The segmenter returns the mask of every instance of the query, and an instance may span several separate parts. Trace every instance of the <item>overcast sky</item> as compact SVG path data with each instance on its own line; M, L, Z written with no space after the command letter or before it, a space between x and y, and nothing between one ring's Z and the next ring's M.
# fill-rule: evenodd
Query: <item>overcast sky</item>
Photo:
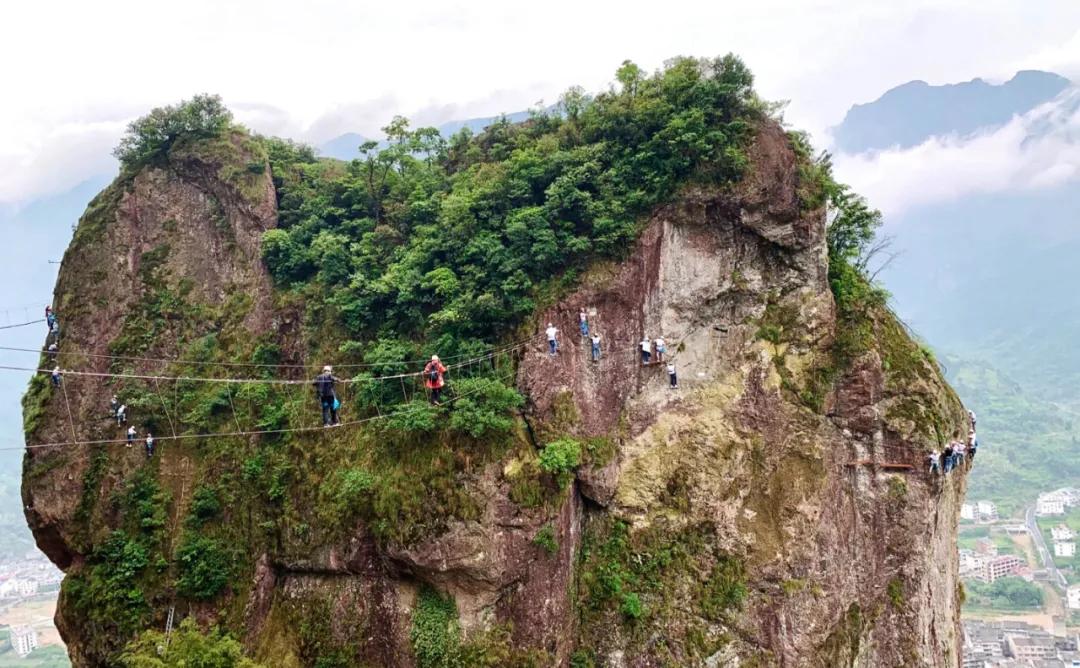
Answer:
M1051 69L1075 78L1080 72L1080 3L1075 0L763 0L752 2L648 2L596 3L556 0L538 4L472 0L466 3L420 0L407 3L312 0L187 0L168 3L125 0L26 2L4 2L0 23L0 57L5 104L0 105L0 205L17 205L46 194L67 190L89 176L113 169L109 152L127 121L153 107L204 92L220 93L242 121L258 130L318 143L347 131L375 134L395 112L425 124L523 109L541 100L549 104L570 84L594 90L606 86L623 58L653 70L672 55L712 56L734 50L756 73L760 92L769 99L791 99L788 120L812 131L821 144L825 128L839 121L850 104L872 100L889 87L916 78L939 84L982 77L1005 79L1020 67Z

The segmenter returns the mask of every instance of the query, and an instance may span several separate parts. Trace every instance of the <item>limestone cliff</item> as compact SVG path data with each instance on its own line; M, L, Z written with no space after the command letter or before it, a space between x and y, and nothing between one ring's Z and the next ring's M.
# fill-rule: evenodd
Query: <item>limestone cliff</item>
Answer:
M110 394L124 394L134 419L158 434L267 431L263 434L163 441L154 459L118 444L36 448L26 451L23 489L27 518L41 548L68 574L56 619L77 666L109 665L125 642L145 628L163 628L168 611L231 630L257 660L272 666L552 665L557 666L959 666L959 609L955 535L965 476L934 480L924 474L925 452L963 426L966 414L934 364L885 308L874 308L860 321L862 345L848 358L836 353L842 328L827 279L824 212L802 206L797 154L780 126L763 122L748 151L749 173L734 187L689 186L649 216L625 261L594 263L573 287L538 310L523 334L534 335L552 321L564 332L559 356L549 357L539 338L515 360L516 384L527 400L510 439L487 449L451 438L405 447L393 433L368 425L282 438L273 430L314 420L307 388L200 388L196 383L132 377L179 375L159 358L186 360L192 375L227 377L230 360L281 364L283 379L308 379L310 356L335 332L302 327L304 313L321 307L276 295L260 259L260 234L277 224L275 186L261 146L244 135L174 146L166 163L125 175L91 204L64 259L54 303L64 325L64 368L127 376L67 376L60 391L36 379L25 401L28 443L110 440L120 434L106 412ZM425 475L419 507L392 511L422 518L423 529L404 537L352 515L339 476L357 461L392 461L402 487ZM585 447L577 474L560 481L539 469L538 449L561 437ZM640 366L636 342L663 334L681 386L672 391L662 365ZM594 364L576 326L580 307L603 338L603 358ZM457 663L442 663L439 646L459 627ZM216 573L208 554L228 564L226 581L215 584ZM197 425L223 423L232 427L200 432ZM259 409L278 400L280 415Z

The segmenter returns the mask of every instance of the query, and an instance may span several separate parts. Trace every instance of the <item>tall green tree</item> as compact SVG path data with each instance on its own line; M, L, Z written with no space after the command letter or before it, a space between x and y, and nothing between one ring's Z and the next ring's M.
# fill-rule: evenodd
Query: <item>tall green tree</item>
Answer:
M231 113L224 105L220 96L203 94L173 105L155 108L148 114L132 122L113 153L125 168L133 168L165 157L175 141L180 137L201 138L217 136L225 132L231 126L233 118Z

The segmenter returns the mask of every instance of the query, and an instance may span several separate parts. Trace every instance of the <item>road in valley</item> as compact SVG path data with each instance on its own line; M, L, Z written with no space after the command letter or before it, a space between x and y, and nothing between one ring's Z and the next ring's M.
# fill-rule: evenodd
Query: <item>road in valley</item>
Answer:
M1035 507L1030 505L1025 512L1025 522L1029 532L1033 539L1035 547L1043 566L1050 576L1050 580L1063 594L1067 590L1068 584L1066 579L1055 566L1052 553L1048 548L1036 520Z

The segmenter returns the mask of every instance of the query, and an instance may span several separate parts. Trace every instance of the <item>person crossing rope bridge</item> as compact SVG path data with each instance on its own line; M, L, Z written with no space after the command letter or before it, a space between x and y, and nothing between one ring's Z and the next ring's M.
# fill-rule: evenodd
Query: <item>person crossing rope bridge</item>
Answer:
M430 392L430 403L436 406L440 405L440 398L442 390L445 384L445 376L447 369L441 362L438 355L432 355L431 359L425 367L424 372L425 385Z
M340 403L336 395L335 384L340 380L334 376L332 366L328 365L323 367L322 372L313 383L321 405L323 423L323 427L340 426L338 414Z
M549 332L544 332L525 339L521 342L494 349L485 354L451 365L443 365L436 355L437 365L426 364L427 374L423 371L374 377L363 375L348 379L342 379L333 375L333 368L328 365L326 371L329 375L330 383L320 382L318 378L314 381L279 378L244 378L222 377L171 376L142 373L114 373L90 371L80 371L69 368L63 370L62 374L77 377L82 376L100 378L122 378L153 381L155 385L159 381L174 381L220 383L260 384L269 383L287 385L293 385L312 382L315 387L321 406L324 410L324 426L336 426L342 423L337 412L341 405L336 393L336 383L372 383L392 379L402 379L424 375L426 384L432 384L431 390L441 390L445 384L446 373L451 369L468 367L484 360L492 360L492 369L499 368L498 357L504 354L509 360L514 351L526 347L539 336L549 337ZM0 366L0 370L35 371L40 373L51 374L48 369L31 369L9 366ZM236 434L276 433L299 430L295 429L274 430L270 432L244 432L238 421ZM117 412L118 427L126 426L125 408L122 404ZM432 392L431 400L436 403L441 401L441 392ZM173 424L173 438L194 436L178 434L174 424L170 417L170 424ZM72 444L86 444L91 442L82 441L73 433ZM99 358L116 359L121 356L97 354ZM49 444L38 444L26 447L49 447ZM158 361L173 362L178 360L157 358ZM238 366L256 366L248 363L237 363ZM328 396L323 396L327 389L334 394ZM557 338L557 328L550 324L550 329L554 329ZM205 434L206 437L226 434ZM154 440L168 439L167 435ZM269 368L279 365L261 365ZM116 404L110 401L110 410ZM202 364L198 360L192 364ZM138 358L150 360L154 358ZM587 343L593 342L586 338ZM323 398L327 399L324 405Z
M177 434L170 436L154 437L154 442L161 441L200 440L218 438L264 436L321 431L323 427L309 427L300 426L273 429L243 430L220 432ZM31 443L14 446L0 446L0 451L31 450L64 447L74 447L120 445L130 442L125 438L86 440L73 440L41 443ZM414 406L395 411L383 412L377 415L341 422L339 426L354 426L397 416L430 410L426 407L418 408ZM459 394L445 401L444 405L459 401L486 390L483 386ZM510 380L515 376L515 372L493 377L498 381L505 382ZM132 442L136 434L134 426L129 428Z

